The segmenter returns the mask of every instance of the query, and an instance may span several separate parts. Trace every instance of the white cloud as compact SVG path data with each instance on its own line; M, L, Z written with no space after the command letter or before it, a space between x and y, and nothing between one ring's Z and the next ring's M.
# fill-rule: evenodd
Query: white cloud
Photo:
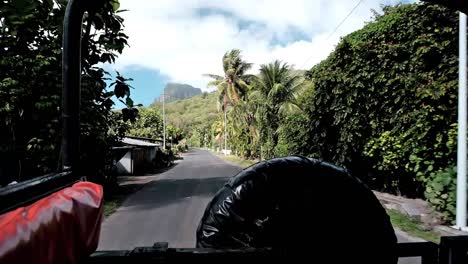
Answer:
M309 68L325 58L333 49L340 37L362 27L371 17L370 8L379 10L382 3L394 4L400 1L388 0L365 0L346 21L335 34L329 37L332 32L356 4L359 0L320 0L316 1L306 0L193 0L120 0L121 8L131 10L122 14L131 47L126 49L117 61L117 68L123 68L132 65L139 65L159 70L174 81L187 83L204 89L209 79L202 77L202 73L215 73L222 74L221 63L222 54L233 48L241 49L244 55L244 59L255 64L257 69L260 64L279 59L294 65L298 68ZM200 10L212 10L200 16ZM297 39L299 31L303 39Z

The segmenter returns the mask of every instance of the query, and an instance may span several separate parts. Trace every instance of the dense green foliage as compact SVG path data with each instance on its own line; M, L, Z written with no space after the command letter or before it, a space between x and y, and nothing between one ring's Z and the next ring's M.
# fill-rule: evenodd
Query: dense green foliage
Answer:
M457 82L458 67L457 54L457 30L458 18L456 12L437 6L415 4L384 8L385 15L380 16L360 30L345 37L330 56L308 73L313 83L314 91L306 94L306 101L310 102L305 109L309 117L312 149L309 151L327 160L346 166L366 181L371 187L410 196L420 196L424 193L440 209L448 209L452 212L453 200L448 200L451 195L436 194L431 187L437 186L436 190L441 191L439 175L452 167L455 161ZM444 186L449 184L450 180L443 180Z
M275 153L275 148L277 147L280 134L280 127L285 133L289 128L283 125L286 117L291 114L300 110L296 102L298 92L304 84L303 76L299 75L292 71L292 68L285 63L279 61L275 61L265 65L261 65L258 77L254 79L253 85L254 89L249 96L256 101L257 107L257 120L260 133L260 141L262 145L262 155L266 158L270 158L278 155L280 153ZM281 152L280 148L278 151Z
M196 88L192 86L187 84L182 84L180 83L168 82L163 90L165 94L165 103L170 102L178 100L191 98L191 97L202 94L202 92L200 88ZM162 95L155 99L155 100L153 104L157 104L162 102Z
M214 93L205 93L185 100L179 100L165 104L166 121L168 125L180 129L180 133L184 135L190 145L198 147L204 146L204 138L208 141L208 137L212 135L209 133L212 124L219 114L217 110L217 95ZM158 103L150 107L157 109L162 114L162 105Z
M146 108L141 107L139 110L138 115L133 123L127 122L128 128L126 135L147 138L163 140L163 120L162 113L160 109L154 107L150 107ZM177 144L180 140L184 138L183 130L168 123L166 125L166 142L171 144Z
M6 0L0 7L0 95L0 135L2 139L0 145L0 185L16 180L22 180L56 170L59 157L61 132L60 123L61 85L62 78L61 65L62 24L66 1L58 0ZM118 53L122 52L127 43L127 37L123 32L123 20L118 14L114 1L108 1L89 14L84 18L83 38L81 123L82 122L81 138L82 159L86 164L84 173L93 179L100 180L104 170L109 146L124 132L115 126L121 124L116 118L134 118L136 111L130 98L129 80L118 75L112 90L107 90L106 81L108 74L96 65L103 63L113 63ZM124 113L112 114L113 95L122 100L126 106Z
M132 124L128 134L134 136L150 138L162 138L163 124L162 116L160 112L156 109L152 108L141 108L138 116L136 121Z

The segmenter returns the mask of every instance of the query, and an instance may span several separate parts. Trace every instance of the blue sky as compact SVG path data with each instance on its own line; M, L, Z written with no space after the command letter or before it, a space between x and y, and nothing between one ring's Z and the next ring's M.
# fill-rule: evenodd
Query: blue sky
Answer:
M242 50L244 59L254 64L252 74L263 64L278 59L293 65L297 68L308 69L325 58L334 48L341 37L362 27L372 17L371 8L380 11L383 4L396 4L402 2L415 2L406 0L364 0L335 32L337 26L357 4L359 0L221 0L214 1L210 0L120 0L120 8L131 10L122 14L130 45L117 60L115 65L105 65L108 72L119 70L124 76L134 78L132 96L136 103L141 103L147 106L159 95L168 81L185 83L209 91L214 89L205 87L210 78L202 77L204 73L222 74L221 59L225 52L234 48Z
M146 106L150 105L154 100L157 97L162 93L164 87L169 80L169 77L162 74L157 70L152 69L137 65L129 65L118 72L122 75L127 78L132 78L135 80L128 83L136 88L131 90L131 96L135 103L136 104L142 104ZM106 66L107 69L114 78L116 74L115 71L109 70L110 66ZM120 108L124 105L116 101L116 108Z

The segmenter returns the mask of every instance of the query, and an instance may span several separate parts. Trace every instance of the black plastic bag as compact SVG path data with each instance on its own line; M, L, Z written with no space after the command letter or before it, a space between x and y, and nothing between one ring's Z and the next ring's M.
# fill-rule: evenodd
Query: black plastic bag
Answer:
M242 171L220 190L208 205L197 231L197 247L225 249L254 248L271 248L280 250L294 256L307 256L317 259L325 258L325 263L336 263L342 261L346 263L396 263L396 237L388 216L372 191L345 170L328 163L317 160L294 156L261 162Z

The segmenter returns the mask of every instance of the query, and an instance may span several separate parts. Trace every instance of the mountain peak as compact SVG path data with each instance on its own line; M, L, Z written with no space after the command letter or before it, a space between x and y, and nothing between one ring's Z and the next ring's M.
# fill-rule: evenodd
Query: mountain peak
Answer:
M166 93L165 101L168 102L184 99L190 98L197 95L201 94L202 92L200 88L196 88L190 85L186 84L179 83L173 82L168 82L165 87L164 89L165 95ZM162 95L155 99L154 103L162 102Z

